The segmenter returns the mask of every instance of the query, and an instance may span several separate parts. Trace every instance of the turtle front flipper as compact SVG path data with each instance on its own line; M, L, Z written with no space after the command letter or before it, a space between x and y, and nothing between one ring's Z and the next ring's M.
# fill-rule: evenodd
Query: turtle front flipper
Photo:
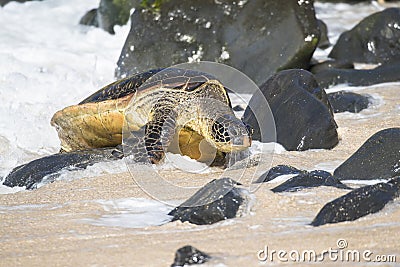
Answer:
M155 164L160 162L164 158L165 154L175 134L176 128L176 119L177 115L175 111L168 108L167 109L159 110L155 113L153 120L151 120L146 124L145 133L145 146L147 150L148 157L151 162Z
M142 127L137 131L130 131L128 136L124 135L124 138L122 146L118 146L115 151L116 154L123 152L124 156L130 156L133 161L138 162L150 162L154 164L158 163L163 159L176 131L176 119L177 113L170 109L155 110L153 113L152 119L147 122L147 124Z
M139 136L138 132L145 132L145 126L137 131L129 133L129 137L124 134L124 139L122 144L116 146L112 152L113 156L120 159L127 157L135 162L142 163L148 163L148 158L147 151L145 147L144 134L140 135Z

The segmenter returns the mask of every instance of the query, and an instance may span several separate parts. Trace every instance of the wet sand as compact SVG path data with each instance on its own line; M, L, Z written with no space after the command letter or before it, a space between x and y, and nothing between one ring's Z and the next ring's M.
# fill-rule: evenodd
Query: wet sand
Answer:
M398 237L400 230L400 200L395 201L384 208L381 212L361 218L355 221L323 226L315 228L308 225L324 204L348 192L337 188L322 187L291 193L274 194L269 190L279 183L271 183L263 184L254 192L255 200L250 212L245 216L208 226L199 226L178 222L138 229L122 227L97 226L83 221L88 218L96 219L108 213L97 201L130 198L150 198L134 181L128 172L125 173L67 181L58 181L33 191L22 191L14 194L0 195L0 266L168 266L173 262L175 250L183 246L189 244L213 256L214 260L205 266L258 266L283 264L276 257L261 263L256 254L267 246L269 250L301 251L314 249L319 255L323 250L338 249L337 241L344 238L349 246L343 250L372 251L371 260L377 255L396 255L397 265L400 261L400 243ZM332 150L315 150L303 152L285 152L274 155L273 163L262 163L259 169L255 167L249 168L241 182L247 187L246 181L251 181L253 172L260 174L272 165L287 164L304 169L315 169L321 166L338 165L351 155L373 134L382 129L399 126L400 108L400 86L396 84L387 84L367 88L359 92L381 97L384 103L373 106L359 114L339 114L335 117L339 127L340 144ZM173 182L182 185L204 184L210 180L221 176L223 171L204 174L189 174L176 171L163 171L163 175ZM360 263L343 261L339 263L354 266L363 266L367 263L362 258ZM333 266L339 265L326 256L324 263ZM180 199L181 195L170 195L171 200ZM395 266L395 263L386 263L381 266ZM299 266L309 266L310 262L303 262Z

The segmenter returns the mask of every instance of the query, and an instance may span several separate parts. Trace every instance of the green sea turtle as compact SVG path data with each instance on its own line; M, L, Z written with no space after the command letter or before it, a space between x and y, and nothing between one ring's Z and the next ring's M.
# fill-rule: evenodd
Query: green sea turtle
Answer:
M251 136L246 125L234 115L226 89L216 78L206 73L175 68L168 68L149 71L120 80L106 86L76 105L67 107L57 112L52 118L51 123L57 130L61 143L61 150L67 152L107 147L116 147L117 152L128 152L140 161L149 160L153 163L158 163L164 156L165 151L177 152L200 161L208 161L211 154L222 157L224 153L244 150L251 145Z

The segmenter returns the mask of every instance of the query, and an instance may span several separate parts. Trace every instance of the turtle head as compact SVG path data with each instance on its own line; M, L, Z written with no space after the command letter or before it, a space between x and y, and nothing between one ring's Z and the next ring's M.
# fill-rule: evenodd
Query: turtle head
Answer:
M232 114L226 114L216 118L213 122L211 127L210 136L211 140L215 147L223 152L227 152L240 151L245 149L251 146L251 129L245 124L237 118Z

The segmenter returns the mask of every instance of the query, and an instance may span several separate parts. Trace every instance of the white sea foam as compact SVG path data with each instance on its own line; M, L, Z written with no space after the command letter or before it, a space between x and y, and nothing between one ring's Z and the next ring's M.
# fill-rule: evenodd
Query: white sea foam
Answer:
M325 171L333 173L336 168L343 162L341 161L329 161L327 162L322 162L315 165L314 169L317 170L325 170Z
M181 170L185 172L196 173L207 173L211 172L211 170L207 164L194 160L187 156L184 156L177 154L170 153L168 152L165 157L164 164L160 165L161 166L156 166L157 170Z
M171 220L171 218L168 214L173 208L158 201L138 198L128 198L126 199L104 200L98 200L97 203L103 206L104 212L106 213L98 218L81 219L80 222L88 223L93 225L113 227L136 228L141 228L165 224Z
M102 215L93 214L94 218L88 218L80 219L79 222L84 223L88 223L94 225L112 227L135 228L141 228L165 224L171 220L171 216L167 214L174 208L158 201L139 198L124 198L126 199L101 200L89 201L101 206L103 210ZM0 214L9 212L28 213L40 210L52 210L62 208L71 204L72 203L65 203L63 204L30 204L24 205L4 206L0 205Z
M5 206L0 206L0 214L2 213L6 213L10 211L27 212L29 212L33 210L42 209L55 209L61 207L60 205L43 204L28 204L26 205Z
M268 143L264 143L257 141L252 141L252 145L250 148L251 155L252 154L259 154L263 153L270 154L280 154L286 151L286 150L281 144L273 142Z
M100 162L86 168L87 169L82 169L72 170L64 169L57 173L46 176L44 178L39 184L38 182L37 188L41 187L46 184L50 183L57 180L70 181L83 178L96 177L103 175L120 173L124 172L128 172L128 169L126 165L124 160L115 160L117 161Z
M13 2L0 9L0 68L0 145L0 176L3 176L15 166L37 158L57 152L59 148L59 142L55 129L50 126L50 119L56 111L66 106L75 104L100 88L114 80L114 69L130 26L115 27L116 35L111 35L100 29L78 25L79 19L90 9L98 6L99 0L47 0L21 4Z
M11 187L5 186L1 184L0 185L0 194L11 194L21 191L25 190L25 187Z
M346 184L363 185L373 185L379 183L386 182L389 180L381 179L374 179L370 180L343 180L342 182Z
M296 176L299 174L287 174L283 175L280 175L270 181L266 182L269 183L281 183L285 182L291 178Z

